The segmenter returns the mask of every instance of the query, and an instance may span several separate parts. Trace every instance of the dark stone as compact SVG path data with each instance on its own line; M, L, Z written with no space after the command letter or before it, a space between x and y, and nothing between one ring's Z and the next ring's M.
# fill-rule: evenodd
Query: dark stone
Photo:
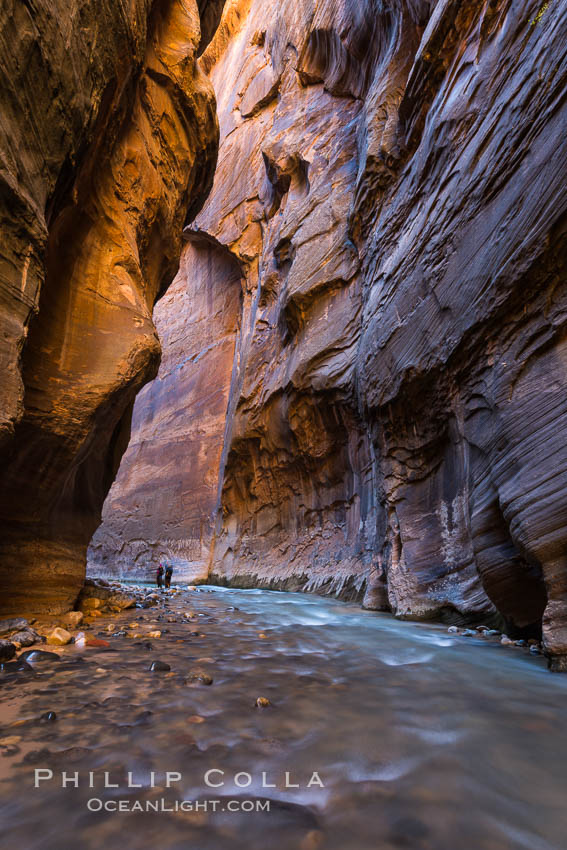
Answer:
M149 669L153 672L167 672L171 670L170 664L157 660L153 661Z
M57 721L57 714L53 711L48 711L41 715L39 719L39 723L51 723Z
M28 650L19 656L20 660L26 661L32 663L52 661L59 661L60 657L57 653L41 650Z
M8 661L13 658L16 652L16 647L10 641L1 639L0 642L0 661Z
M0 671L6 673L29 672L33 672L32 666L25 661L19 659L15 661L6 662L0 663Z

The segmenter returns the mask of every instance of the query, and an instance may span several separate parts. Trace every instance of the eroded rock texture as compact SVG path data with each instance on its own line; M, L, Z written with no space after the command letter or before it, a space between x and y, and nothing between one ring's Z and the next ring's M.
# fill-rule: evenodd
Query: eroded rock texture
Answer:
M218 136L213 89L194 61L202 41L196 0L136 0L130 3L36 0L32 3L7 2L0 12L1 79L0 166L2 241L0 248L1 312L0 361L5 378L1 392L0 586L2 610L68 609L84 579L86 547L99 520L101 507L128 439L131 406L138 389L156 374L161 352L151 317L153 303L177 272L183 226L200 209L212 181Z
M192 229L222 254L226 248L243 271L242 301L219 472L219 501L203 500L202 521L216 523L209 554L211 574L220 581L318 588L363 598L366 605L407 616L504 623L509 631L542 631L556 668L567 658L566 298L567 114L565 105L567 22L564 3L523 0L391 0L282 0L278 3L238 0L227 3L218 32L200 60L217 90L221 131L219 163L211 196ZM134 473L129 453L125 487L118 484L97 541L99 562L114 529L127 536L124 520L147 485L146 473ZM178 511L166 509L162 518L180 527L198 514L199 495ZM186 393L177 379L179 414L190 423L199 403L191 387ZM141 410L133 448L142 466L153 454L138 439L146 426ZM220 420L201 446L219 456ZM159 322L179 321L178 304L164 302ZM201 291L202 279L186 277L188 293ZM227 277L206 282L213 294ZM180 452L162 454L165 467ZM215 389L226 388L226 367ZM189 308L184 333L191 332ZM219 325L219 345L227 328Z

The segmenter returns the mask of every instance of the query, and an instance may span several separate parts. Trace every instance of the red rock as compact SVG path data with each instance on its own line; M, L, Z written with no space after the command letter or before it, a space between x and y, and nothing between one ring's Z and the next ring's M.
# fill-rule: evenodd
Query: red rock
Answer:
M95 647L109 647L110 643L104 639L94 638L86 638L86 646Z

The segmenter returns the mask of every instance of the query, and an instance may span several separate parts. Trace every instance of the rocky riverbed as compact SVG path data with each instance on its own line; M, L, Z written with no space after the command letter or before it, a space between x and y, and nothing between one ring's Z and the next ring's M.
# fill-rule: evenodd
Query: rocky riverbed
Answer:
M567 680L548 674L536 644L520 646L489 629L448 631L446 627L403 622L338 601L302 594L177 587L159 593L155 588L90 580L80 597L78 611L56 618L0 625L5 648L0 677L0 792L3 847L49 850L71 847L146 850L251 848L357 850L408 847L418 850L493 850L515 848L550 850L564 846L567 743L556 733L567 721Z

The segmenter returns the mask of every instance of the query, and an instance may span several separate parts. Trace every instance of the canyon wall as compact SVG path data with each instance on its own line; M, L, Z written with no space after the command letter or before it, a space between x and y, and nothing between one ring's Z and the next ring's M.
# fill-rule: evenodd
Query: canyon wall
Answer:
M213 88L196 64L197 55L206 45L201 36L199 9L195 0L137 0L124 5L105 0L34 0L33 4L9 1L0 10L0 213L2 240L0 247L0 361L4 377L0 393L0 609L4 612L69 610L84 580L87 544L99 522L102 505L128 441L131 410L136 392L157 373L161 350L151 316L153 305L177 272L183 227L199 211L211 186L218 148L218 126ZM200 0L210 39L223 4Z
M566 310L567 20L563 3L525 0L391 0L283 0L276 5L254 0L229 0L216 35L199 60L217 92L221 137L218 168L209 200L188 231L187 256L205 244L209 263L183 266L173 295L159 302L155 321L175 338L157 382L146 388L135 414L134 436L91 549L91 565L141 576L164 551L186 576L193 570L224 583L325 590L401 616L499 624L515 634L543 633L546 650L557 670L567 666L567 409ZM211 338L192 328L209 298ZM210 409L198 435L198 417L204 400ZM234 287L240 273L241 294L236 317ZM152 513L148 534L137 515ZM227 306L222 320L216 308L225 298Z

